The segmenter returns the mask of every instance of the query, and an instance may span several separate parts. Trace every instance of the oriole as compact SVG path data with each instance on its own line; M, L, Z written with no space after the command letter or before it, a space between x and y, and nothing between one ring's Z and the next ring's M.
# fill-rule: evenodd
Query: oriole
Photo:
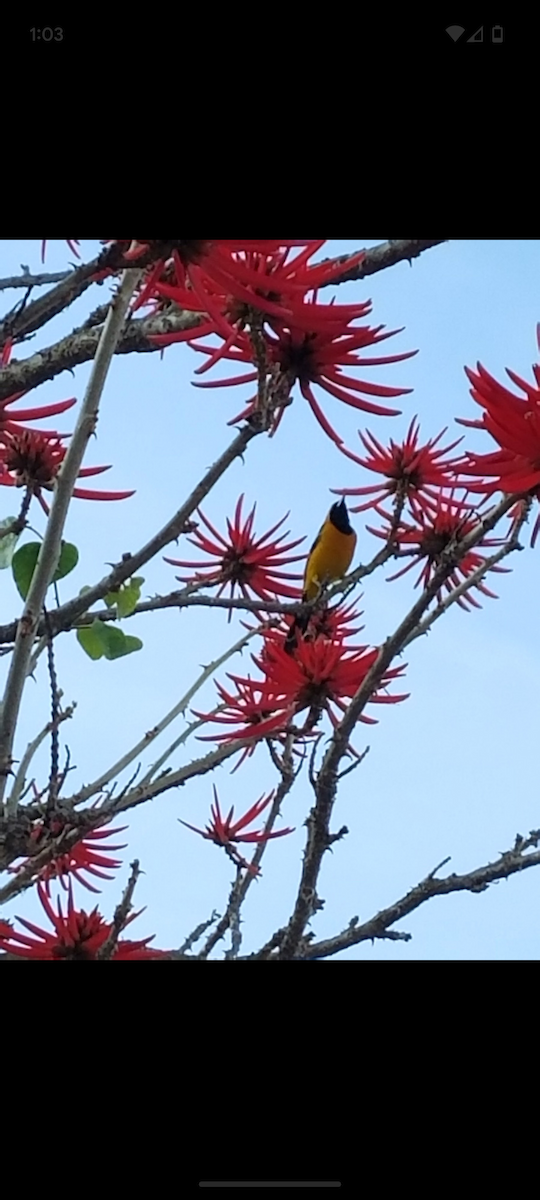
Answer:
M308 602L316 599L324 587L345 575L351 563L356 546L357 536L350 524L347 507L344 499L333 504L309 552L305 570L303 586L303 601ZM286 637L284 647L288 653L292 653L297 641L297 630L305 631L310 619L310 614L296 616Z

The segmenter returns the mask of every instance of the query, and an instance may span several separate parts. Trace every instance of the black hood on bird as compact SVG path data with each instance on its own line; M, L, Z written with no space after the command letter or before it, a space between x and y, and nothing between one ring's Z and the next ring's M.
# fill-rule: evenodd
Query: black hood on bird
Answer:
M337 502L332 505L329 514L329 518L331 522L338 531L344 534L352 534L354 531L350 524L347 507L344 498L339 503Z

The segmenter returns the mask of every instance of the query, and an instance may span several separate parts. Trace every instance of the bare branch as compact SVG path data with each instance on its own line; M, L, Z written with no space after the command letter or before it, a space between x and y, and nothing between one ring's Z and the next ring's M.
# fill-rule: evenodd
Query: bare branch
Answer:
M101 823L117 814L144 803L173 788L183 786L188 780L197 776L207 774L229 758L259 739L255 730L252 735L227 744L184 766L175 771L166 771L155 780L130 789L117 798L110 796L95 812L101 816ZM75 805L79 802L78 794L63 803Z
M8 277L0 278L0 291L5 290L23 288L31 288L48 284L60 283L72 276L73 272L69 269L61 272L44 272L33 274L28 271L24 271L17 275Z
M68 370L72 371L77 365L94 359L102 331L102 325L93 326L86 322L81 328L21 361L14 360L2 370L0 377L0 401L21 390L30 390ZM162 349L149 339L151 335L179 331L197 327L203 318L199 314L178 310L167 314L128 321L116 347L115 354L137 353L159 353Z
M33 643L47 588L56 568L60 551L62 534L73 490L88 441L95 427L102 392L114 350L134 288L140 276L138 271L127 271L118 293L111 305L76 426L58 476L49 518L19 625L5 691L0 719L0 802L3 798L8 774L11 769L11 754L20 705Z
M0 322L0 343L2 344L10 337L21 340L41 327L71 304L92 284L96 268L96 261L78 267L63 276L57 286L28 304L18 305L16 311L8 314ZM9 374L9 367L4 372Z
M126 925L131 910L133 893L140 874L140 867L139 860L135 859L131 865L131 874L120 903L115 910L111 930L106 940L96 953L95 960L111 960L116 950L119 937Z
M48 789L48 811L54 808L59 788L59 738L58 733L61 693L59 689L54 656L53 639L49 629L47 640L48 666L51 697L51 760ZM45 622L48 626L48 614L44 604L43 609Z
M332 285L365 278L382 270L407 260L412 266L412 261L426 250L444 244L448 239L426 240L408 240L390 240L366 251L365 260L351 268L347 268L347 263L354 255L345 255L330 261L342 262L344 267L343 273L331 281Z
M206 666L198 678L172 709L115 763L90 784L82 788L77 797L77 804L84 803L95 794L103 791L107 784L121 774L125 768L147 749L158 737L187 707L196 693L221 665L236 653L241 651L257 631L253 630L246 634L218 658ZM143 784L155 775L156 765L145 778Z
M200 938L207 929L219 918L219 914L215 911L213 911L210 918L205 921L200 923L185 940L180 947L175 953L175 955L182 956L187 953Z
M256 849L250 864L252 871L239 872L232 887L226 911L213 932L207 940L203 949L197 957L206 959L214 947L229 929L233 929L234 937L231 952L227 952L226 958L237 958L241 942L239 931L239 920L240 910L252 882L256 874L269 841L262 841L257 844ZM278 787L264 829L265 836L270 833L280 812L281 804L291 788L294 781L294 774L292 762L292 738L289 738L284 751L280 769L282 776L281 782Z
M44 740L52 731L52 720L44 727L28 746L21 760L7 804L8 812L15 812L20 798L25 787L27 775L30 763L37 750ZM58 712L56 719L57 725L71 718L76 707L75 701L64 710Z
M477 868L463 875L451 874L441 879L435 877L436 873L449 859L443 860L426 878L403 897L368 921L348 929L330 939L311 943L304 956L311 959L327 957L365 941L389 937L389 928L435 896L447 895L462 891L477 893L485 891L490 885L519 872L540 865L540 851L526 853L531 847L540 845L540 830L534 830L526 840L517 835L514 847L502 853L496 861ZM403 940L409 940L410 935L402 935Z

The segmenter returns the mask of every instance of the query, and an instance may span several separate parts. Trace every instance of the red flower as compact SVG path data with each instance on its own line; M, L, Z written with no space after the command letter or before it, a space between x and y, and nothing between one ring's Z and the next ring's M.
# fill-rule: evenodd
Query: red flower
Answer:
M103 946L112 930L112 924L105 921L96 908L90 913L75 909L70 885L68 895L67 913L63 913L59 898L55 912L43 883L38 883L38 892L41 903L53 927L53 932L49 932L22 918L17 918L21 924L36 937L13 931L0 937L0 949L27 959L56 960L95 960L99 949ZM133 960L165 957L166 952L148 948L148 944L153 938L149 937L138 941L119 940L112 955L113 960ZM128 916L126 924L130 923L139 913Z
M283 637L278 641L273 630L264 633L264 646L261 654L252 658L265 677L259 681L228 675L238 687L238 695L222 714L206 714L209 721L224 722L232 725L242 721L243 727L208 740L234 741L246 737L252 732L259 738L281 734L296 714L308 709L308 716L300 733L301 737L309 736L325 710L335 727L339 719L333 711L335 706L342 715L347 706L343 701L354 696L377 657L379 650L365 647L346 647L343 642L346 633L342 633L336 642L320 635L314 640L300 640L292 656L283 649ZM375 703L395 703L407 697L382 695L377 690L369 700ZM390 681L402 674L404 666L386 671L379 688L385 688ZM375 720L362 714L360 720L373 725ZM225 691L218 685L221 697L227 697Z
M523 399L495 380L478 362L476 372L466 368L466 372L472 385L471 394L474 400L485 409L480 421L460 419L458 423L487 430L500 447L498 451L486 454L468 453L456 466L464 476L492 476L491 481L471 482L467 478L466 485L471 492L480 492L488 496L499 490L508 493L526 492L540 500L540 364L532 365L536 386L530 384L508 368L507 375L525 394ZM540 515L534 527L531 544L535 543L540 527ZM540 349L540 324L537 328L537 338Z
M266 809L275 796L273 792L257 801L240 819L233 823L234 807L231 807L227 817L223 818L220 810L217 792L214 785L213 790L215 803L211 807L211 819L204 831L184 821L180 821L185 826L218 845L230 848L237 864L251 870L250 866L235 851L233 843L258 843L265 842L271 839L283 836L295 831L290 827L277 831L267 832L263 831L241 832Z
M227 339L231 329L223 314L224 300L230 297L252 304L258 295L258 307L267 311L282 313L280 306L255 291L261 286L261 273L256 259L275 261L273 256L281 256L294 246L305 247L303 255L315 252L310 247L320 248L322 241L265 239L259 240L236 239L204 240L180 240L171 245L171 253L165 257L160 256L148 273L134 307L138 308L150 300L163 297L189 310L207 312ZM135 262L153 243L146 242L117 243L121 247L125 245L124 257ZM295 263L289 265L289 273L294 269Z
M472 509L465 513L463 501L455 500L452 493L446 496L442 492L430 508L419 508L415 514L417 525L411 525L403 521L396 532L396 543L402 551L411 546L411 561L403 568L388 578L389 582L395 580L425 560L415 584L426 588L442 562L445 550L454 542L463 538L478 525L479 514L474 515ZM444 590L449 593L486 561L476 547L469 551L454 568L437 595L437 601L441 602ZM367 526L368 530L376 536L387 539L392 521L392 516L381 509L376 509L388 523L388 529L377 530ZM463 609L482 606L468 592L456 601ZM503 546L506 539L484 537L478 545L485 548ZM490 598L497 598L496 594L490 591L481 580L473 586ZM507 568L492 566L490 570L506 574Z
M459 444L460 438L446 447L434 448L446 432L446 428L422 446L418 446L419 428L416 416L411 423L403 442L395 442L391 439L388 447L383 446L369 431L358 433L368 453L368 458L361 458L344 447L340 447L344 454L362 466L386 477L386 482L371 486L355 488L331 489L335 494L346 496L371 496L368 501L350 509L353 512L361 512L375 506L382 497L394 495L415 501L420 507L437 497L437 487L452 487L454 480L450 472L454 461L446 462L442 458Z
M42 489L53 491L56 477L67 452L58 436L23 429L20 433L5 435L5 449L0 457L5 469L0 475L0 485L24 487L30 488L46 512L50 511L42 495ZM99 500L117 500L133 496L133 491L118 492L98 491L92 489L74 488L73 495L79 498ZM84 467L79 472L79 477L96 475L110 469L110 465L96 467Z
M96 829L91 831L69 849L44 866L37 877L44 881L47 894L50 895L50 881L58 878L64 889L68 891L67 877L72 876L88 890L95 893L100 891L84 878L85 874L107 880L113 879L113 875L106 872L119 868L122 860L100 853L101 841L125 830L127 826L114 829ZM56 817L48 822L40 821L32 831L31 840L42 849L46 842L48 836L55 838L59 836L63 829L70 829L69 821ZM16 875L33 859L27 858L17 867L9 869ZM125 848L126 844L106 846L108 852Z
M210 322L190 336L199 337L214 331L225 336L227 346L236 340L236 335L250 319L253 309L268 318L301 320L304 297L343 272L341 261L331 260L311 265L309 259L324 246L326 238L313 241L284 243L263 241L251 245L236 243L236 250L230 242L226 258L216 267L215 262L207 272L204 309L209 314ZM203 297L199 292L199 304L194 303L194 295L190 290L191 278L182 267L177 273L177 286L171 286L170 280L158 283L156 289L159 295L188 309L200 308ZM157 335L156 344L167 345L172 341L185 340L185 335ZM361 251L347 261L349 267L358 264L366 255ZM291 246L304 246L296 256L289 258ZM311 329L312 315L304 328ZM221 349L215 352L215 358L221 357ZM319 306L321 314L329 306Z
M239 768L245 759L254 753L259 738L273 732L279 733L285 723L282 714L274 715L272 707L263 700L263 684L229 674L228 676L236 685L236 693L228 692L223 685L216 681L216 686L220 699L219 712L203 713L193 709L195 716L208 722L229 725L237 725L240 721L245 727L243 733L233 735L239 737L246 737L254 733L254 742L243 748L240 758L234 769L233 773ZM197 740L223 742L232 740L230 732L208 736L202 736Z
M336 444L341 445L342 440L332 427L323 413L313 390L313 385L317 385L334 397L357 409L381 415L397 415L399 410L386 408L361 398L357 393L371 396L392 397L405 394L411 390L374 384L343 373L343 367L353 368L385 364L410 358L417 351L368 359L357 355L357 351L386 339L398 331L381 332L384 327L353 326L351 321L370 313L370 301L352 306L318 305L315 298L296 305L291 323L271 321L272 331L264 330L269 361L278 365L292 385L297 381L317 420L325 432ZM241 363L253 362L253 348L246 334L239 334L235 345L223 350L220 356ZM239 383L252 382L258 377L255 370L246 375L194 385L201 387L228 386ZM257 397L253 397L245 409L232 420L231 424L248 417L256 411ZM216 352L210 347L195 347L202 351L216 357ZM274 430L278 427L283 411L281 407L274 425Z
M323 246L326 238L311 242L187 242L173 252L171 265L162 260L156 263L136 304L140 305L156 294L183 307L208 314L208 319L198 329L154 336L153 340L160 346L188 340L196 350L209 356L200 374L223 358L244 364L254 362L253 342L242 332L254 309L263 315L265 327L263 333L270 362L279 365L292 384L297 380L319 423L336 443L342 442L325 418L311 387L315 383L337 398L359 409L385 415L395 415L397 410L381 407L356 395L391 397L404 394L411 389L389 388L345 375L341 368L384 364L409 358L412 352L372 359L358 358L357 351L393 335L379 328L353 327L351 322L371 311L370 301L352 305L319 304L316 289L338 277L344 265L336 259L312 265L308 260ZM254 381L258 376L256 371L241 376L196 385L203 387L225 386ZM197 343L201 337L214 333L224 339L218 348ZM255 410L255 397L235 420L246 418ZM296 256L289 259L290 247L304 246ZM360 262L366 252L360 251L347 265ZM176 283L170 281L172 270L176 272ZM170 278L163 282L164 270Z
M27 393L23 391L12 395L0 401L0 462L4 456L3 446L10 444L10 435L20 435L27 431L21 423L23 421L39 419L57 415L66 411L76 403L76 398L70 398L52 405L40 406L12 413L7 412L8 408ZM1 357L1 368L8 365L13 345L13 339L7 339L3 347ZM44 431L43 436L50 438L56 438L60 436L56 431ZM34 433L40 433L36 429Z
M292 707L295 713L310 710L305 728L310 729L313 719L318 720L322 711L327 711L333 726L337 725L339 718L333 713L333 705L343 714L348 706L343 701L352 699L378 656L379 650L365 647L345 647L342 638L335 642L321 635L313 641L299 640L292 656L273 640L266 639L264 655L254 659L265 673L265 698L274 695L282 708ZM377 690L370 698L370 703L396 703L407 697L380 695ZM385 688L390 681L404 673L404 665L387 671L378 687ZM373 719L362 714L359 719L368 724L378 723Z
M309 260L324 244L326 239L306 242L301 252L289 260L291 246L303 245L299 242L279 243L262 242L251 244L255 248L232 252L229 270L233 275L212 289L211 280L207 279L205 308L209 318L194 330L189 329L170 334L156 335L151 340L164 347L176 342L189 341L193 348L207 354L207 361L196 373L204 373L239 343L248 354L241 356L241 361L253 362L253 349L250 341L242 338L242 330L253 321L253 310L263 314L266 320L292 320L307 331L311 331L316 315L319 322L329 315L335 319L335 311L331 305L317 305L317 312L304 304L305 296L342 273L341 261L330 260L310 265ZM172 286L175 267L172 259L159 285L147 285L137 305L150 293L157 290L160 296L190 309L201 307L202 298L195 302L189 290ZM214 333L225 340L216 348L197 344L201 338ZM366 254L361 250L347 262L349 266L359 263ZM241 377L243 382L258 376Z
M193 576L179 576L179 581L186 582L203 580L209 583L216 582L220 584L218 596L230 585L230 596L234 597L237 586L244 597L249 598L250 594L263 600L269 600L276 596L298 598L301 594L301 589L284 582L289 579L302 579L301 575L290 574L279 570L283 565L304 560L305 556L283 556L286 552L300 544L304 537L281 545L287 533L268 541L287 518L288 514L257 540L253 535L256 504L242 523L242 506L244 495L240 495L233 521L227 520L228 539L222 536L199 509L198 514L202 522L213 535L215 542L199 530L188 540L199 549L215 557L218 561L217 568L212 561L202 562L165 558L165 561L175 566L204 568Z

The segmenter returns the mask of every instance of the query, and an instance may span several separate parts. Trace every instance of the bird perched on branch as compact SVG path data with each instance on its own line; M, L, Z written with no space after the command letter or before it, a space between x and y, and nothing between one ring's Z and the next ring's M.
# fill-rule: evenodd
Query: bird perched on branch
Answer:
M342 578L346 573L352 561L356 545L357 536L350 524L347 507L344 499L332 505L326 518L309 552L305 570L303 588L303 602L314 601L326 586ZM297 634L305 632L309 623L310 613L295 616L284 643L284 647L288 654L292 653L297 643Z

